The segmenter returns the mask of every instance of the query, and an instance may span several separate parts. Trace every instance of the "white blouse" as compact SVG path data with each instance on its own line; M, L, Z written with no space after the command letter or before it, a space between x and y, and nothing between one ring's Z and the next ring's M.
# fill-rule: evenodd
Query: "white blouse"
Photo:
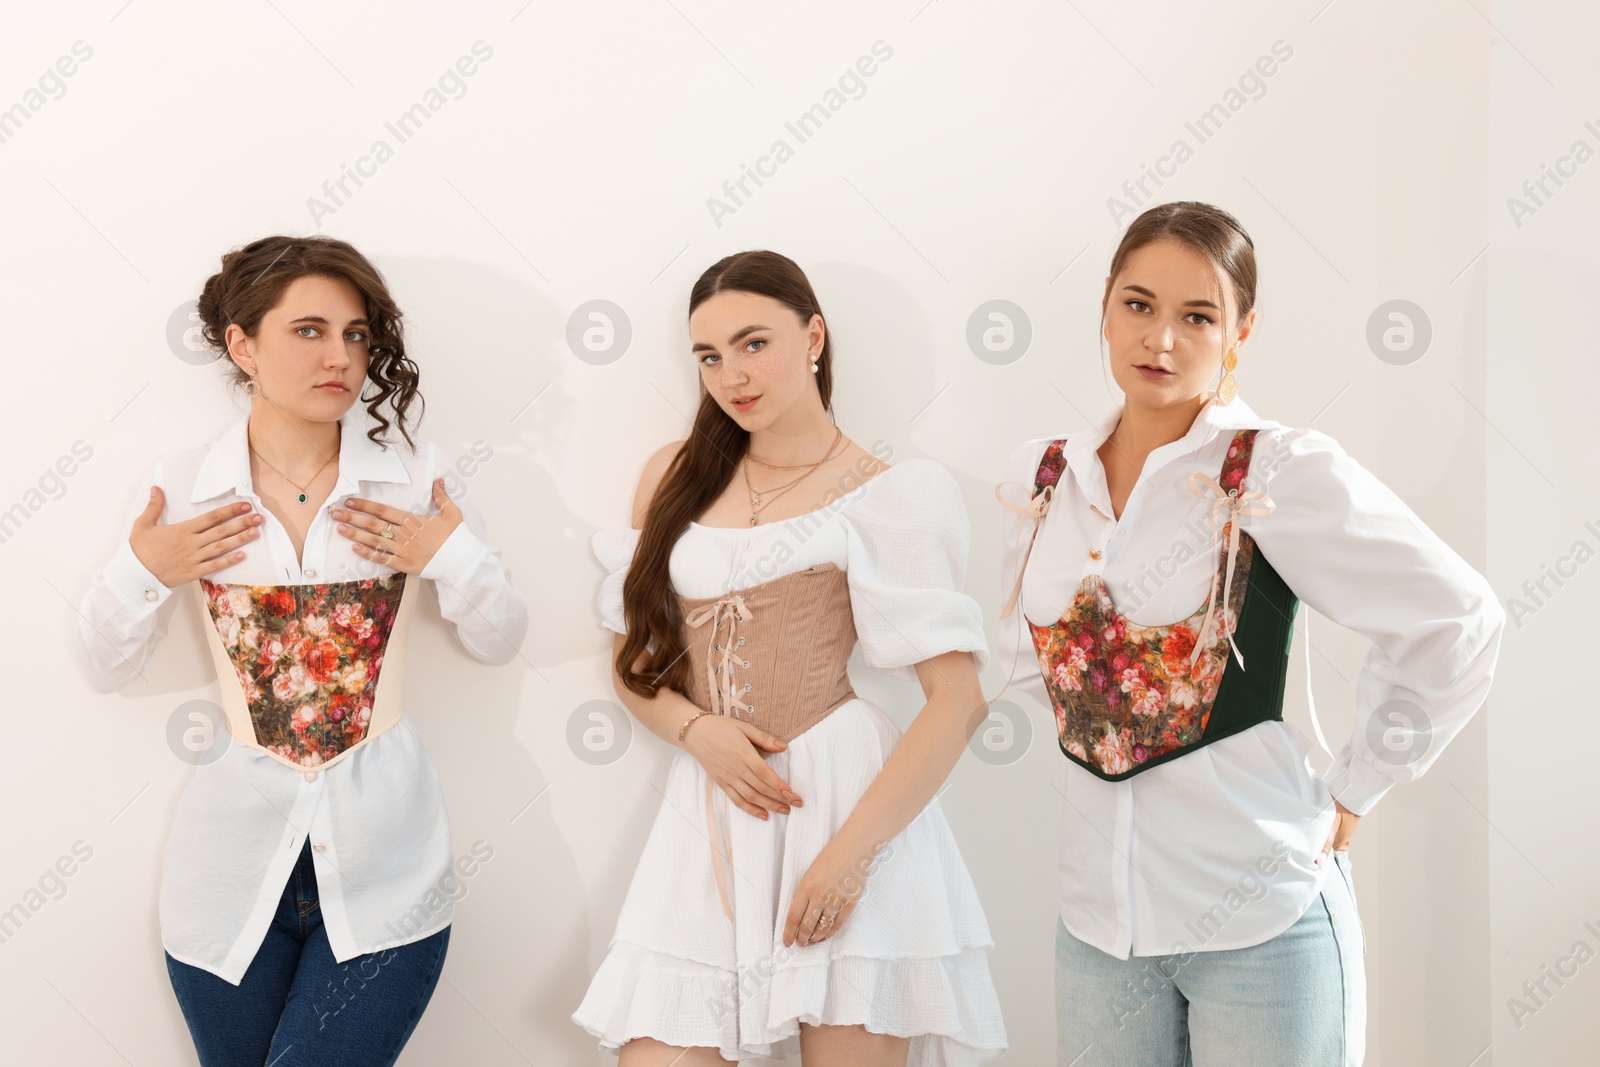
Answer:
M1151 627L1185 618L1205 603L1223 551L1210 503L1185 484L1191 472L1217 478L1235 430L1259 427L1246 487L1264 491L1274 505L1266 515L1245 515L1240 524L1305 606L1373 640L1355 687L1355 730L1323 777L1312 772L1308 738L1284 721L1268 721L1123 780L1111 783L1062 758L1064 810L1060 833L1061 917L1071 934L1117 958L1245 947L1261 943L1292 925L1320 891L1327 869L1318 859L1335 819L1334 797L1358 815L1367 813L1392 785L1421 775L1486 698L1506 618L1487 581L1423 523L1407 505L1324 433L1265 421L1237 398L1230 405L1206 404L1184 437L1152 451L1119 519L1114 515L1098 450L1122 416L1117 409L1093 429L1069 436L1062 474L1027 563L1019 608L1002 623L1001 641L1015 686L1051 706L1025 618L1044 627L1061 619L1085 575L1100 573L1120 614ZM1049 437L1022 444L1008 462L1006 496L1015 505L1027 501ZM1009 593L1033 522L1007 510L1002 572Z
M163 945L173 957L238 985L267 932L288 877L309 835L328 943L338 961L423 939L450 924L454 903L447 890L452 861L447 814L435 770L408 714L396 724L322 771L297 771L244 744L227 744L218 758L198 765L179 802L166 853L159 905ZM450 474L448 460L436 446L379 448L366 436L367 414L357 405L343 418L337 484L310 524L300 563L284 525L264 506L252 486L245 416L213 443L175 453L157 465L138 486L137 501L121 519L125 531L148 503L148 486L160 485L166 498L161 523L176 523L243 499L264 519L243 560L209 576L212 581L266 585L342 581L393 572L358 556L327 513L353 495L417 513L433 513L432 479ZM525 599L512 586L498 551L483 543L483 520L473 500L457 499L464 518L419 574L436 585L440 609L469 653L485 663L506 663L516 654L529 624ZM119 688L141 673L167 628L172 609L163 610L173 592L146 569L125 537L105 567L95 573L79 610L90 675L103 692Z
M719 596L831 561L846 570L854 625L866 666L891 677L917 683L916 664L949 651L971 651L980 671L990 658L979 604L962 590L970 540L970 524L958 483L941 465L929 459L913 458L899 462L817 509L792 518L751 527L724 528L693 523L675 544L668 564L673 590L687 599ZM603 627L626 634L622 589L641 530L609 526L594 533L591 546L609 572L601 585L598 602Z

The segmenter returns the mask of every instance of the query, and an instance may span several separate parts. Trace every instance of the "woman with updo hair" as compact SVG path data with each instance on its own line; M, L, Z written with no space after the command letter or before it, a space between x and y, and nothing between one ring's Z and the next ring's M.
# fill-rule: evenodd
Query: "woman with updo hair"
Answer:
M1235 217L1206 203L1178 202L1150 208L1129 225L1112 259L1102 299L1102 330L1122 404L1086 431L1028 440L1012 454L1002 501L1012 508L1001 569L1010 584L1002 633L1019 685L1052 710L1062 761L1056 980L1060 1065L1078 1067L1354 1067L1365 1048L1365 937L1356 906L1350 848L1356 825L1394 785L1420 776L1486 697L1506 617L1487 582L1329 435L1256 416L1239 395L1240 351L1257 323L1255 246ZM1321 776L1311 770L1311 741L1282 719L1288 661L1300 601L1374 642L1352 690L1355 730Z
M456 876L441 786L422 741L400 704L408 629L422 581L434 582L440 610L469 654L489 664L513 658L527 629L527 606L485 535L476 505L446 494L447 459L437 446L412 437L422 410L418 366L406 355L400 312L377 268L348 243L330 238L272 236L227 253L197 302L204 333L246 399L247 411L214 441L169 455L150 470L124 523L129 532L94 578L80 608L81 632L96 683L107 692L141 677L169 623L175 592L186 589L218 677L220 707L173 724L174 752L195 766L170 828L160 895L161 936L170 979L203 1067L391 1066L416 1026L443 969Z

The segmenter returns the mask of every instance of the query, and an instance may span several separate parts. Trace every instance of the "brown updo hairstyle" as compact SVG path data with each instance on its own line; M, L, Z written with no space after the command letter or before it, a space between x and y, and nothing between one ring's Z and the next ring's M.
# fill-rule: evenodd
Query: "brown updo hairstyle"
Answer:
M635 554L624 583L623 594L627 634L615 662L617 673L629 691L653 699L659 687L686 690L688 665L681 633L681 609L671 587L668 564L673 546L692 520L706 511L728 486L749 445L749 433L724 412L702 383L699 407L688 439L669 465L649 505ZM803 325L822 312L817 297L801 268L783 254L756 249L735 254L716 262L699 277L690 294L689 316L709 298L723 291L740 291L768 297L791 309ZM825 410L831 415L831 337L826 331L814 378ZM648 653L636 671L635 660Z
M316 276L346 280L362 295L368 325L369 357L367 380L375 389L361 391L374 424L367 432L370 439L383 446L391 423L381 409L391 407L399 430L408 445L416 447L408 429L420 422L425 406L419 391L420 369L405 354L401 313L377 268L349 243L325 235L305 237L270 236L224 254L221 269L207 279L197 305L206 341L224 357L232 384L243 385L250 377L227 356L226 334L229 324L238 324L246 334L254 338L264 315L278 304L288 286L299 277Z
M1219 307L1224 309L1222 327L1227 333L1226 304L1220 288L1224 276L1232 286L1240 320L1256 305L1257 268L1253 242L1238 220L1228 212L1209 204L1193 201L1176 201L1151 207L1139 215L1126 230L1111 260L1102 307L1101 327L1103 332L1106 308L1116 278L1133 252L1158 240L1172 240L1205 257L1218 273L1219 287L1214 296Z

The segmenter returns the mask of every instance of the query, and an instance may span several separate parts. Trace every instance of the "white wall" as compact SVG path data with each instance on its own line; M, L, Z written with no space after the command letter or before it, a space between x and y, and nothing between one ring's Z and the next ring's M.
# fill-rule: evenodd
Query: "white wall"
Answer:
M1507 43L1494 50L1487 207L1489 224L1487 418L1492 425L1487 453L1489 570L1511 613L1489 733L1489 791L1481 799L1493 824L1490 839L1492 903L1491 986L1494 1048L1498 1067L1593 1062L1600 1037L1600 969L1591 961L1600 948L1600 867L1591 844L1597 820L1587 754L1594 721L1591 687L1583 675L1600 605L1600 580L1591 561L1600 544L1600 484L1594 473L1600 454L1587 404L1592 394L1592 310L1600 273L1594 245L1600 222L1600 77L1586 44L1600 31L1600 14L1590 5L1547 6L1521 2L1497 5L1495 21ZM1533 188L1547 168L1561 178Z
M838 418L855 439L941 460L964 484L976 531L968 589L997 614L999 518L990 493L1003 459L1021 438L1080 429L1115 402L1097 357L1097 298L1120 227L1106 203L1183 138L1194 152L1150 199L1208 199L1237 213L1255 237L1262 267L1260 324L1237 377L1258 412L1332 433L1508 595L1599 521L1586 432L1587 364L1559 354L1587 344L1598 165L1514 230L1500 201L1596 121L1592 14L1574 4L1234 0L1212 5L878 3L766 5L681 0L588 6L111 3L31 8L0 37L0 108L9 107L80 39L93 55L0 146L0 309L5 327L0 509L25 501L46 470L81 440L93 455L0 546L0 572L18 607L5 627L8 837L0 869L0 908L13 903L80 839L94 855L0 950L0 1011L13 1055L28 1063L194 1062L161 962L155 906L165 832L190 769L167 750L163 727L177 706L210 693L196 621L176 624L143 684L99 698L72 671L76 602L153 458L214 435L236 416L216 371L169 344L168 326L227 248L272 232L326 232L352 241L378 263L406 312L430 407L423 432L456 454L481 441L493 456L468 482L536 615L519 660L496 670L469 661L434 620L416 631L410 707L445 781L458 852L481 838L496 850L461 904L443 981L402 1063L610 1063L567 1018L603 950L656 805L667 749L640 729L617 761L594 767L568 748L568 720L587 701L611 699L588 534L623 522L643 457L684 430L696 389L682 323L688 288L701 269L732 250L771 246L808 269L835 331ZM1589 710L1566 652L1596 600L1587 568L1509 639L1494 699L1426 779L1391 794L1360 829L1356 863L1372 980L1371 1065L1584 1063L1600 981L1584 972L1518 1030L1503 1000L1600 922L1583 774ZM1046 712L1032 706L1033 744L1005 765L963 758L942 801L978 883L998 943L992 957L1017 1065L1050 1062L1057 760ZM1341 743L1365 641L1316 619L1313 675L1325 727ZM569 315L595 298L625 309L632 344L606 366L580 360L565 343ZM1413 363L1380 361L1365 341L1369 317L1394 298L1425 309L1433 342ZM1007 366L979 360L965 339L972 312L998 298L1025 310L1032 345ZM384 129L480 40L493 54L406 144ZM893 53L804 145L785 129L880 40ZM1292 53L1203 145L1187 127L1279 43ZM706 202L784 138L795 152L738 210L717 220ZM395 151L329 213L307 204L382 137ZM917 692L859 673L860 688L908 721ZM1304 678L1294 669L1290 715L1302 724Z

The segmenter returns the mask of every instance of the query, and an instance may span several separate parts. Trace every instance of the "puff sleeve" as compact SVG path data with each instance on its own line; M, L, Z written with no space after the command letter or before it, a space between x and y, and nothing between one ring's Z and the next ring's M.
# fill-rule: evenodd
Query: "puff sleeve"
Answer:
M871 479L843 513L848 542L846 568L854 622L866 664L875 670L900 680L918 681L913 665L950 651L971 651L980 671L990 658L978 603L962 591L970 540L970 524L958 484L950 473L932 460L911 459Z
M641 534L639 530L623 527L606 527L595 531L591 538L591 548L607 573L600 586L598 602L602 627L620 634L627 634L623 602L623 585Z

